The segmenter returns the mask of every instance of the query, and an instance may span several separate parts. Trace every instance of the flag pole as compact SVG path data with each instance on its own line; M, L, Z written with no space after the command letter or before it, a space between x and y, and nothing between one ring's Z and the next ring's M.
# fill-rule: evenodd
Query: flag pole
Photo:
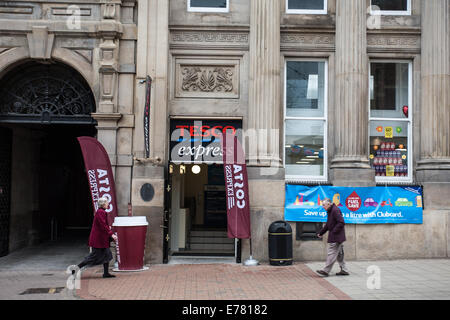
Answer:
M252 254L252 240L253 239L249 238L250 244L250 255L249 259L247 259L244 263L244 265L249 266L255 266L259 264L259 262L255 259L253 259Z

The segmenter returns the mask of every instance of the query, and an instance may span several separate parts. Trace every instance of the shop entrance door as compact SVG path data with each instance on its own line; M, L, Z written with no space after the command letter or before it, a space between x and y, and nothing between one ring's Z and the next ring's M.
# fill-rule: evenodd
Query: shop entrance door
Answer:
M164 262L168 261L174 256L222 256L235 257L237 262L241 258L236 256L238 250L235 239L227 237L227 216L224 171L223 173L221 140L224 133L229 132L237 135L242 127L242 119L193 119L181 117L170 120L169 145L169 163L166 180L169 191L166 194L166 214L169 218L164 223Z
M0 127L0 198L0 257L8 254L9 248L9 232L10 210L11 169L11 155L12 135L9 129Z
M169 164L169 177L166 189L169 190L167 197L168 205L168 220L164 227L165 233L165 261L169 261L173 257L199 256L206 257L235 257L235 239L227 237L227 217L225 187L223 175L223 166L218 164L173 164Z

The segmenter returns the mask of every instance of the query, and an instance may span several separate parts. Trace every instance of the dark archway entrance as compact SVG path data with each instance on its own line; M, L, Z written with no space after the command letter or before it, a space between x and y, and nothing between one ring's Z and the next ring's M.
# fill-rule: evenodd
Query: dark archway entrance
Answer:
M79 234L86 238L92 221L92 206L81 151L76 136L96 136L95 120L90 116L95 110L95 101L90 87L77 71L60 63L43 64L32 62L27 62L8 71L0 80L0 130L9 133L9 139L1 144L6 151L9 145L9 155L0 157L0 167L5 173L0 175L0 186L5 199L0 202L1 211L0 229L10 235L0 243L8 251L2 250L2 256L10 251L47 240L58 240L65 236Z

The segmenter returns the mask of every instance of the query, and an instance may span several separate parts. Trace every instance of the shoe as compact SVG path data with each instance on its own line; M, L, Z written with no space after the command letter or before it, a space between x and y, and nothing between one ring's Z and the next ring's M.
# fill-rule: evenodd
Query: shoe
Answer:
M113 278L117 276L107 273L109 274L103 274L103 278Z
M339 271L341 272L336 273L337 276L342 276L340 275L344 276L349 275L349 273L343 270Z
M325 276L326 278L329 274L328 273L322 270L317 270L316 272L320 274L321 275Z

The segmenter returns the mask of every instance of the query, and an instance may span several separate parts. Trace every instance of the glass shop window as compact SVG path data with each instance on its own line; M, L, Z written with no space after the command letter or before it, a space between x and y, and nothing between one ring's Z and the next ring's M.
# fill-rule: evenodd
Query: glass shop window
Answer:
M187 1L188 7L188 11L191 12L229 12L229 0L189 0Z
M286 0L286 13L291 14L327 14L327 0Z
M408 62L370 62L369 90L370 109L369 124L369 135L370 143L369 158L372 168L375 168L376 182L412 181L412 141L411 137L412 123L412 95L411 91L412 83L412 64Z
M326 147L327 125L327 61L296 61L286 61L285 72L285 116L284 120L285 144L284 161L287 180L327 180L327 151Z
M411 15L411 0L371 0L371 14L374 15L378 14L381 15Z

